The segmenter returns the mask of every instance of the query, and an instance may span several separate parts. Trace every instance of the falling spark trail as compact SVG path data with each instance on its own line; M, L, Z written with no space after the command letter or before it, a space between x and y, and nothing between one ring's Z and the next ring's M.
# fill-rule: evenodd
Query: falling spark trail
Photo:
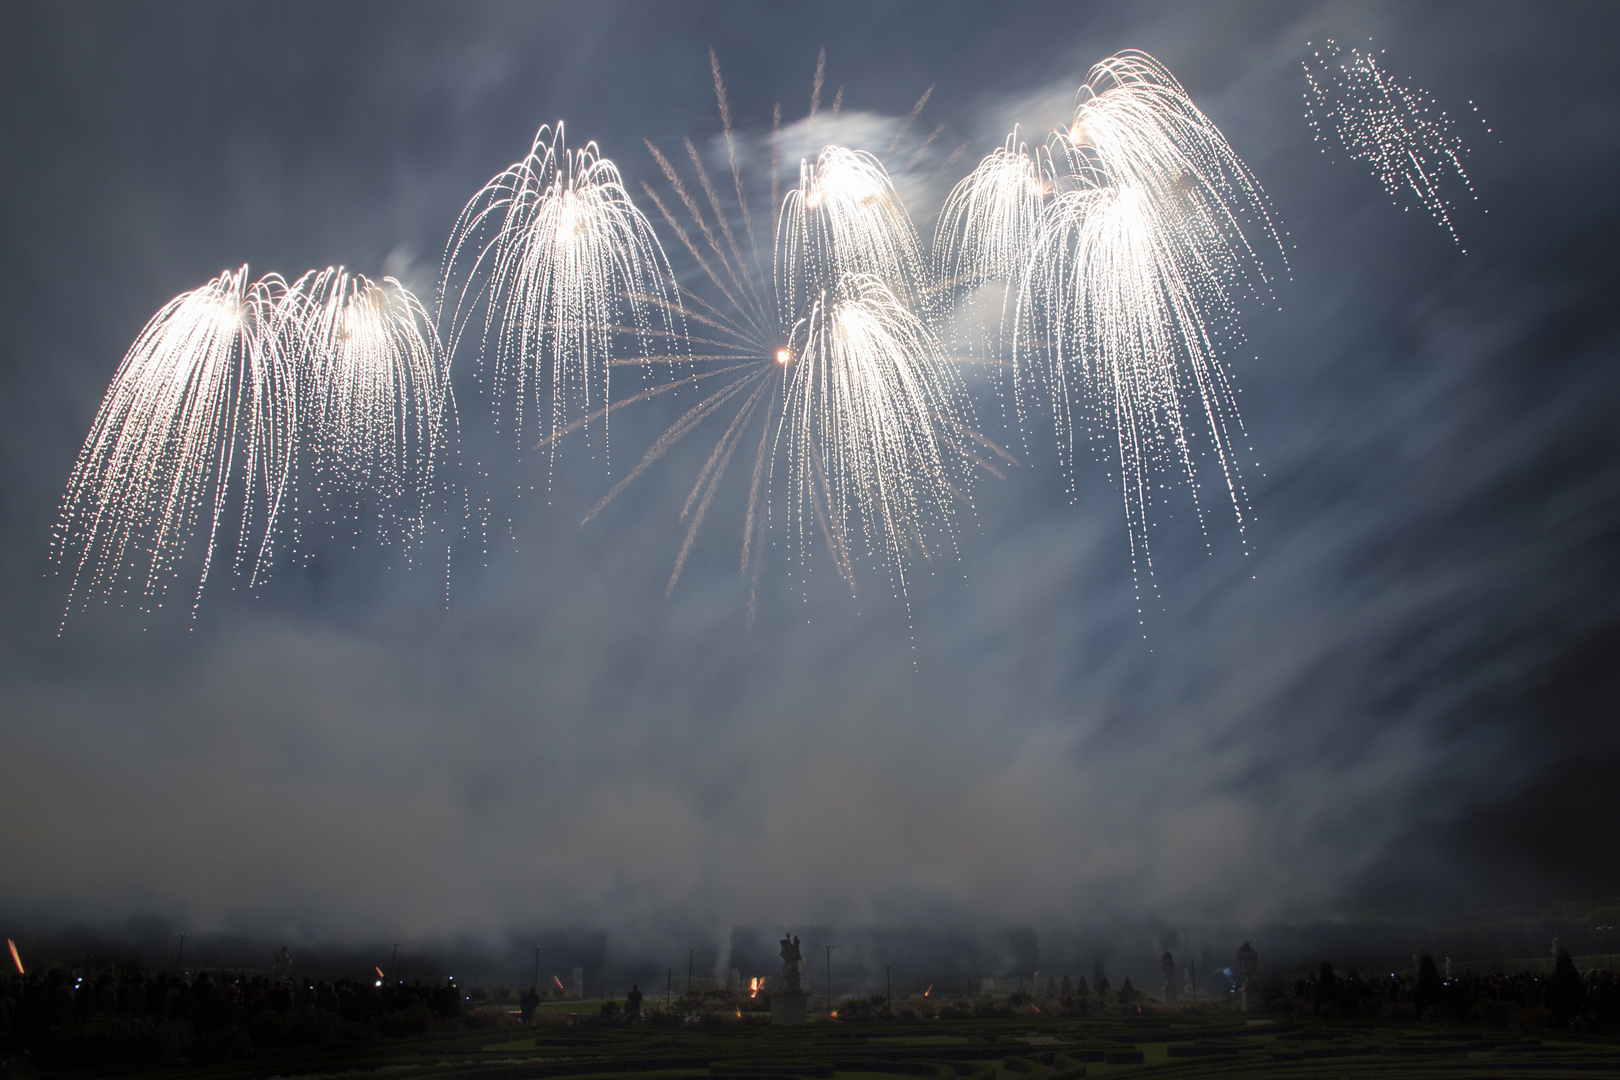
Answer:
M67 611L94 591L111 592L118 580L135 584L143 606L161 603L168 584L198 531L205 535L193 614L211 572L217 543L223 537L234 540L233 568L255 582L270 570L280 514L295 460L298 418L295 368L298 339L294 308L285 281L275 274L250 283L245 265L169 302L147 323L124 358L104 398L72 472L51 547L58 564L73 567Z
M940 212L934 247L935 274L956 286L970 288L992 280L1010 281L1023 271L1034 251L1043 206L1054 188L1053 168L1044 146L1031 153L1015 129L1004 145L984 158L949 194Z
M1456 206L1449 192L1453 175L1474 202L1479 199L1462 161L1469 151L1449 114L1423 89L1397 79L1380 64L1378 56L1352 48L1346 51L1330 38L1302 64L1307 82L1305 100L1307 121L1317 142L1328 143L1328 128L1352 159L1366 163L1395 203L1423 205L1466 255L1454 221Z
M346 502L357 520L361 498L403 519L401 534L411 538L421 535L436 455L443 447L449 367L429 314L417 298L391 277L377 282L336 267L307 274L291 287L301 333L302 412L324 507L333 525L341 514L335 503ZM381 519L380 508L370 514Z
M495 366L490 388L499 426L504 399L512 398L511 420L520 439L531 412L539 418L554 464L558 433L576 409L589 410L610 400L610 371L616 340L627 333L644 347L656 337L677 341L681 327L680 305L667 259L649 222L628 196L617 167L590 142L583 150L568 151L561 122L540 128L527 156L495 177L469 201L459 217L446 250L441 288L450 310L446 347L452 357L480 309L483 315L480 357L492 346Z
M1072 481L1075 435L1099 425L1114 444L1139 596L1143 572L1152 577L1149 530L1171 473L1186 478L1201 525L1197 458L1213 453L1242 535L1249 506L1236 457L1243 430L1223 354L1242 341L1234 320L1240 294L1266 299L1272 282L1265 262L1248 237L1258 235L1283 252L1267 199L1256 179L1167 69L1145 53L1128 51L1095 65L1078 93L1072 122L1031 153L1016 130L954 189L940 215L934 248L937 273L953 288L967 289L1000 280L1008 290L999 342L1013 352L1015 396L1023 419L1025 384L1043 385L1050 402L1060 457Z
M820 290L848 274L879 277L910 307L919 308L933 294L920 248L908 214L882 164L870 153L831 145L821 151L814 163L801 162L799 187L789 191L779 214L776 260L777 292L784 317L799 316Z
M749 205L719 59L711 52L710 63L735 202L730 207L693 142L684 142L691 185L671 158L650 142L648 148L666 181L667 194L646 186L647 195L709 287L679 289L692 344L714 352L689 357L717 377L586 517L587 522L688 435L720 414L725 423L688 494L679 517L687 528L667 587L672 591L738 449L752 460L739 564L745 576L752 569L748 618L752 617L774 486L783 490L786 525L800 565L822 546L853 592L862 554L887 570L898 594L904 595L911 562L953 544L957 506L969 496L975 460L965 445L978 439L962 382L915 307L936 293L905 208L877 157L833 145L800 166L799 183L778 200L776 186L781 108L776 109L771 133L772 203L777 217L773 252L765 259ZM822 56L812 90L810 117L816 114L826 73ZM667 357L651 350L629 363L663 364Z

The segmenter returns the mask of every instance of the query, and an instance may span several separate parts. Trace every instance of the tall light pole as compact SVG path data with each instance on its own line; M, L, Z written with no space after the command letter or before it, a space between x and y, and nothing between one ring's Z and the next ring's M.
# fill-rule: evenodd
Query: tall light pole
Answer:
M824 947L826 958L827 1000L829 1018L833 1011L833 999L831 987L830 972L830 954L835 945L825 943Z
M890 965L884 964L886 976L886 1003L892 1007L892 974Z
M693 970L693 965L695 954L695 947L689 947L689 962L688 981L686 985L686 994L689 998L692 992Z
M672 982L672 967L666 967L667 978L666 989L666 1014L670 1014L671 1008Z
M177 972L180 970L181 960L183 953L184 943L188 934L181 933L173 936L179 938L179 943L175 965Z
M401 944L397 941L392 943L392 949L390 967L390 982L397 982L397 958L398 950Z

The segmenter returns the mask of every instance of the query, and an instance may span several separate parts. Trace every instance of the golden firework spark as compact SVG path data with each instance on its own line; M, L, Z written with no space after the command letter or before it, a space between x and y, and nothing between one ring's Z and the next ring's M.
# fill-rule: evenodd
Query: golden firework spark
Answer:
M794 354L799 360L790 367L778 439L786 444L791 492L788 499L789 527L803 547L816 524L830 525L825 540L837 552L856 530L897 576L903 591L909 556L933 554L932 538L953 539L956 498L972 484L968 460L956 452L971 415L963 382L934 336L878 275L846 273L819 297L796 329ZM851 562L846 553L837 563L846 569Z
M776 249L777 292L784 318L800 316L823 288L847 275L877 276L910 307L917 310L934 295L911 221L887 171L872 153L828 145L813 162L801 161L799 185L788 192L779 213Z

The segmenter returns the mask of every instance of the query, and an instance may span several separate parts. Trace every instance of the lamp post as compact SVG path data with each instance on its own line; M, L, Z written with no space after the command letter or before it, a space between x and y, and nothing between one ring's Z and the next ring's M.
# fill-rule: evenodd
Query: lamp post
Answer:
M672 967L666 967L667 978L666 987L666 1015L671 1012L672 989Z
M173 936L178 938L179 942L175 964L176 972L180 971L181 959L183 955L184 942L188 935L184 932Z
M390 982L397 982L397 958L398 950L401 944L397 941L392 943L392 950L390 966Z
M693 990L692 984L693 978L693 966L695 954L695 946L689 949L689 962L688 981L686 985L686 996L689 998Z
M833 1011L833 1000L830 977L830 952L836 946L828 943L823 946L825 952L826 958L827 999L829 1016L830 1018Z
M890 965L884 964L886 976L886 1003L892 1007L892 974Z

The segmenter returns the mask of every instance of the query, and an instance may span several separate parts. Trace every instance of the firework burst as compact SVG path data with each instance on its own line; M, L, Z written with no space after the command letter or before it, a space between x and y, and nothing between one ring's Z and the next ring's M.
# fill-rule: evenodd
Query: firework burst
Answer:
M828 523L827 545L839 551L858 526L865 546L898 572L903 590L906 563L913 552L930 557L932 537L951 542L956 504L972 479L960 450L959 434L967 430L964 388L955 367L922 321L874 274L846 274L817 299L796 329L778 439L785 442L791 493L788 499L789 527L804 548L814 523Z
M961 380L915 307L926 302L931 287L911 222L881 162L864 152L829 146L800 166L799 183L780 200L769 256L762 256L742 174L719 62L710 54L734 199L728 207L697 148L688 140L684 146L699 197L672 161L649 142L673 199L648 186L646 192L699 270L707 289L681 289L697 371L640 397L681 385L702 386L697 399L591 513L591 517L680 441L717 414L725 424L681 511L688 529L668 585L673 590L722 478L740 447L753 458L739 567L757 583L774 479L783 471L787 525L801 566L820 539L853 594L857 563L867 558L886 570L902 595L910 563L954 542L955 514L971 490L972 466L996 449L971 431L972 413ZM663 363L665 356L653 354L621 361L628 364ZM773 131L771 159L774 188L777 138ZM819 66L811 114L821 83Z
M1449 192L1455 182L1477 203L1478 197L1462 161L1469 151L1451 118L1425 90L1394 78L1380 63L1378 57L1353 48L1346 51L1330 38L1302 64L1307 82L1305 100L1307 121L1317 142L1329 142L1328 128L1352 159L1366 163L1396 204L1424 206L1466 254L1452 218L1457 206Z
M938 220L933 251L935 270L940 280L956 288L971 288L993 281L1012 281L1025 271L1037 242L1042 211L1055 186L1051 159L1043 146L1032 152L1015 129L1005 144L980 161L973 171L953 188L943 205Z
M404 536L419 534L436 452L442 447L447 390L447 363L429 314L415 296L392 277L376 282L338 267L306 274L291 289L299 310L303 418L325 508L334 521L340 514L338 503L358 503L357 496L378 504L377 519L387 510Z
M1200 111L1169 71L1147 54L1129 51L1095 65L1077 96L1073 120L1033 152L1014 134L953 191L942 212L935 242L936 263L958 288L996 280L1007 282L1016 390L1029 374L1049 392L1061 455L1072 481L1074 439L1089 417L1114 444L1135 568L1153 575L1147 534L1164 476L1178 472L1188 480L1197 506L1197 435L1202 434L1221 471L1241 532L1248 505L1235 455L1242 428L1223 354L1239 341L1234 322L1236 296L1268 293L1270 276L1247 236L1258 232L1282 250L1263 190L1212 122Z
M67 608L90 593L134 584L143 602L158 604L190 543L200 531L206 535L193 612L209 577L221 532L234 533L234 569L255 581L270 569L279 516L295 459L297 437L296 310L285 282L275 274L250 283L245 265L169 302L148 322L123 359L74 465L52 545L57 564L73 568Z
M850 274L879 278L910 307L920 310L933 293L925 279L924 263L911 221L883 165L872 153L828 145L813 162L801 161L798 187L790 190L781 208L777 227L776 260L777 293L785 316L800 313L824 288Z
M493 399L497 404L497 425L509 397L514 433L521 438L532 414L554 456L557 438L577 411L605 418L610 389L609 371L616 340L629 334L645 349L650 341L677 342L681 328L680 309L666 257L649 222L631 201L615 163L601 156L594 141L578 152L566 150L562 123L540 127L528 155L496 176L470 200L458 219L445 253L442 290L451 312L445 341L452 356L467 328L482 310L481 349L494 349Z

